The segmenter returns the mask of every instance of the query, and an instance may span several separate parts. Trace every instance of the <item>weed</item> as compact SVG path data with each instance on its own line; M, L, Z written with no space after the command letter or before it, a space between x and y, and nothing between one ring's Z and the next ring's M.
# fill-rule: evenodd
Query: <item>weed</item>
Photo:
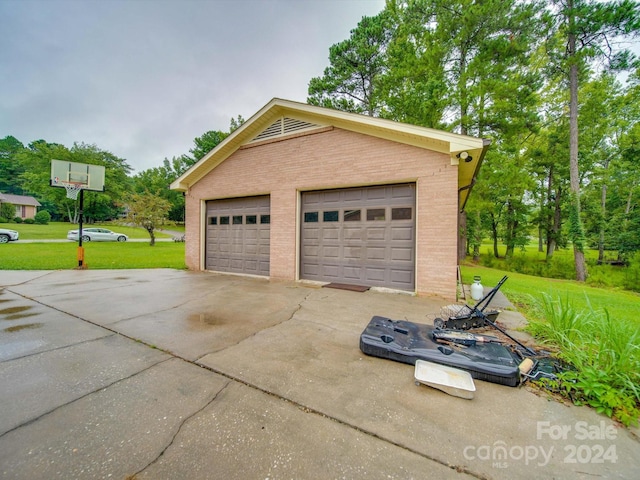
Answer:
M587 308L578 310L568 298L553 297L544 293L537 305L539 316L546 320L533 320L530 325L530 331L541 340L555 349L559 358L574 367L559 374L561 390L577 404L586 404L626 425L637 424L640 417L640 347L640 334L636 326L622 319L613 320L606 309L595 311L586 298Z

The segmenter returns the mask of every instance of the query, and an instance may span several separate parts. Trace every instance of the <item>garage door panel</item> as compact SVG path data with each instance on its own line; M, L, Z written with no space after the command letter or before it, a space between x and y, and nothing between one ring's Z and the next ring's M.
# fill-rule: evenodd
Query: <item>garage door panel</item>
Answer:
M343 277L348 280L359 281L361 277L361 274L362 268L358 267L346 266L343 269Z
M366 240L369 241L376 241L374 240L384 241L386 238L387 229L383 227L373 227L375 228L370 228L366 230Z
M320 247L316 245L315 246L305 245L307 246L303 246L302 252L303 256L308 257L318 257L319 253Z
M383 201L387 200L387 187L372 187L365 190L366 194L366 198L371 201L372 200L383 200L382 204L387 203Z
M385 247L370 247L366 249L366 259L375 261L376 260L385 261L386 249Z
M413 240L413 236L414 230L410 225L406 227L392 227L391 232L391 240L409 241Z
M383 268L366 267L364 270L366 274L366 280L373 282L385 282L385 276L386 270Z
M324 281L330 281L413 290L415 281L415 184L396 185L309 192L302 193L301 223L301 245L300 266L301 278Z
M364 237L364 228L359 226L355 227L345 226L343 229L343 239L346 241L361 242Z
M360 203L364 197L364 190L360 189L351 189L343 191L343 200L346 204L356 201Z
M404 185L400 186L391 186L391 197L395 200L399 199L412 201L414 197L414 189L409 185ZM415 202L410 202L413 203Z
M336 227L328 227L330 228L323 229L322 232L322 237L321 237L324 241L331 240L339 240L340 236L340 229Z
M211 201L207 202L206 242L205 268L218 271L264 275L269 275L270 235L270 200L268 196L242 198Z
M361 258L362 252L363 251L362 247L351 247L345 246L343 249L343 255L344 259L349 260L358 260Z
M326 277L334 280L339 278L340 268L338 265L325 264L321 266L322 275Z
M409 262L413 262L414 258L413 257L413 250L409 248L391 248L391 260L396 261L403 262L401 261Z
M336 259L340 258L340 247L338 246L327 246L322 249L322 255L321 253L322 258L326 261L336 260Z

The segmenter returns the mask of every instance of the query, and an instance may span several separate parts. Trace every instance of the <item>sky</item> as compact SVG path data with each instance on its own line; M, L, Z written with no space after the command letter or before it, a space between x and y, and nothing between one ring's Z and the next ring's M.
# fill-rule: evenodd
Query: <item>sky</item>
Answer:
M0 0L0 139L10 134L26 145L40 139L72 147L74 142L92 144L127 161L135 173L161 165L164 159L188 154L195 138L210 130L228 131L231 119L240 115L248 119L275 97L306 103L309 79L322 75L329 63L328 56L330 46L348 38L363 16L373 16L383 9L385 0Z

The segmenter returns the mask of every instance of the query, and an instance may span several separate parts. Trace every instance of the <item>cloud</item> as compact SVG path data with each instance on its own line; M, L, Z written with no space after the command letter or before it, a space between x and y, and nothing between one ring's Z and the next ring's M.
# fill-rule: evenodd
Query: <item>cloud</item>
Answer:
M137 171L160 165L163 159L187 153L193 145L193 139L209 130L228 130L230 119L240 115L248 118L274 97L305 101L308 81L321 74L328 63L328 47L345 39L363 16L376 15L384 6L384 0L22 0L0 0L0 17L4 18L0 56L0 138L10 134L25 143L41 139L70 146L75 142L92 143L126 160Z

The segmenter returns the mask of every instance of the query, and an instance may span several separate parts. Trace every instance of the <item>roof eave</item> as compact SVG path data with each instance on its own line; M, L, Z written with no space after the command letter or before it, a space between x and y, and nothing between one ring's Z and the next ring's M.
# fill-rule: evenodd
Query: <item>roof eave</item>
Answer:
M451 164L457 164L456 155L463 151L479 157L484 155L485 145L483 139L406 124L402 124L389 120L319 107L291 101L274 98L217 146L191 167L170 185L172 190L185 191L225 160L245 143L249 142L281 116L291 115L300 120L322 125L330 125L341 129L373 136L451 155Z

